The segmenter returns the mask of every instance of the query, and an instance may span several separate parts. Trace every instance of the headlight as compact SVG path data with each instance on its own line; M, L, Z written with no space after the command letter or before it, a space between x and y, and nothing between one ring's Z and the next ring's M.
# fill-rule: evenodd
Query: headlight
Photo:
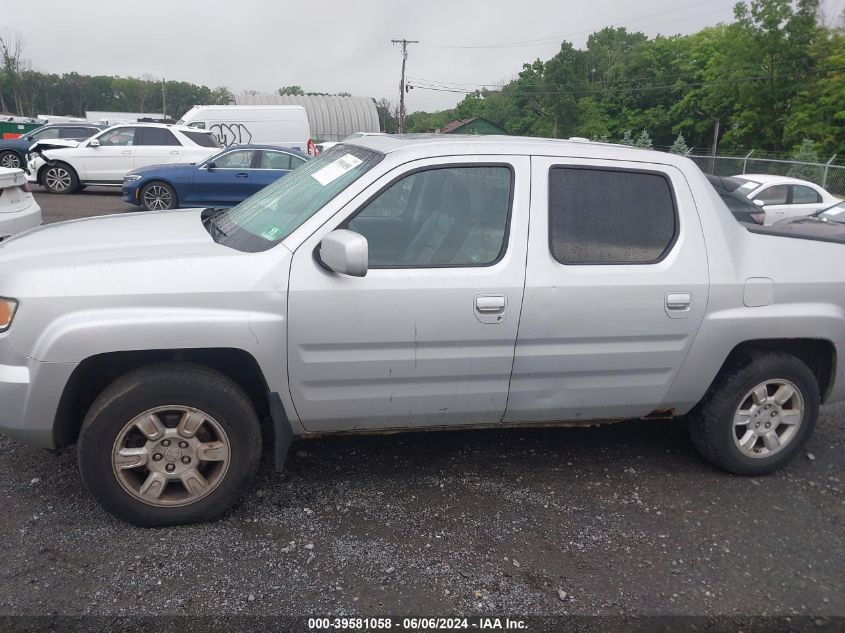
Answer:
M10 299L0 298L0 332L5 332L10 326L14 317L18 305L17 301Z
M124 177L124 182L133 182L141 179L141 175L128 175Z

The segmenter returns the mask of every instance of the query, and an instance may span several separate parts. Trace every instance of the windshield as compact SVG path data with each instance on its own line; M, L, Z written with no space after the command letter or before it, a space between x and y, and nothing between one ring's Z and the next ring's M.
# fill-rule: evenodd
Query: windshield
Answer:
M839 223L845 223L845 202L842 202L831 208L825 210L817 216L820 219L827 221L831 221Z
M351 145L338 145L323 153L229 210L209 219L217 233L211 231L218 243L243 251L256 252L269 249L284 239L311 217L343 190L381 161L383 154Z

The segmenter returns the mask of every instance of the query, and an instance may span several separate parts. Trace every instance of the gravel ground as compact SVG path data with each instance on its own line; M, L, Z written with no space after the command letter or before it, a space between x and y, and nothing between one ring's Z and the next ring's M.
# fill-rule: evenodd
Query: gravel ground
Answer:
M764 478L737 478L714 470L696 455L680 422L648 421L584 429L492 430L329 438L295 443L283 475L265 466L243 503L214 523L149 531L122 524L101 511L82 488L73 448L56 457L0 437L0 614L199 615L342 614L603 614L788 615L845 616L845 405L824 407L817 429L806 450L784 470ZM115 193L38 197L48 220L126 209Z

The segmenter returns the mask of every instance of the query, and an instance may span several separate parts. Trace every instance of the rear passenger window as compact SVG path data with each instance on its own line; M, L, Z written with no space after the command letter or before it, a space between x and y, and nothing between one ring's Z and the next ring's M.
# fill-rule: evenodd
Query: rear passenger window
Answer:
M562 264L642 264L658 262L673 244L677 228L677 220L673 194L668 179L661 174L615 170L557 167L550 169L549 196L549 234L551 254Z
M511 205L512 170L504 166L454 166L418 171L396 181L369 203L347 223L347 228L366 237L368 241L370 268L412 268L491 265L499 259L506 248L508 219Z
M163 128L144 127L139 129L141 139L138 142L136 139L136 145L151 146L179 146L181 145L171 131Z
M291 155L281 152L265 151L262 152L262 157L260 167L261 169L282 170L289 170L291 167Z
M810 204L822 202L820 194L813 189L809 187L801 185L793 185L793 191L792 204Z

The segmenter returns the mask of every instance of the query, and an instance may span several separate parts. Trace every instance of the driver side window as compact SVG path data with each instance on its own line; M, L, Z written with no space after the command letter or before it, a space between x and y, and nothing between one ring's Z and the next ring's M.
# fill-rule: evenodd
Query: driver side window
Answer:
M254 154L254 150L241 150L230 152L219 157L214 160L215 167L222 169L247 169L251 166Z
M97 138L98 141L101 146L129 146L134 145L135 128L127 127L129 128L119 128L108 131Z
M780 204L787 204L788 186L786 185L775 185L767 188L760 192L755 198L757 200L761 200L765 205Z
M366 237L369 245L370 268L413 268L490 265L498 261L506 246L507 228L510 211L513 178L511 168L501 165L434 168L413 173L393 183L347 222L345 227Z

